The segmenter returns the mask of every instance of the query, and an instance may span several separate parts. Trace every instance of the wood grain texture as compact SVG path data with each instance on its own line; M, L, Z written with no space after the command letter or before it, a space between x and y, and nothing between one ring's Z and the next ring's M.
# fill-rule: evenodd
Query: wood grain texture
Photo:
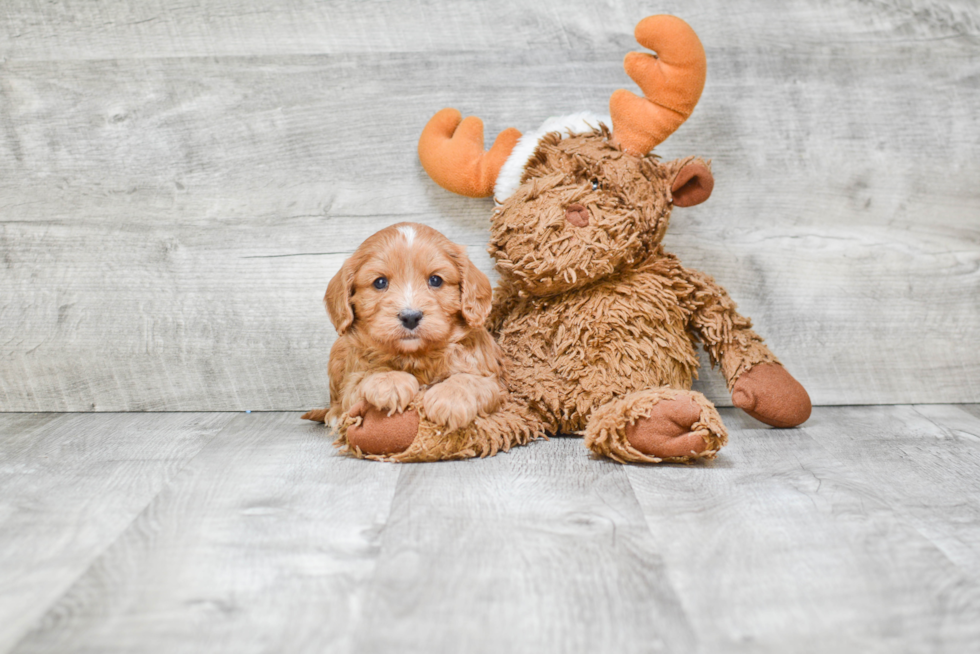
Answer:
M980 419L957 406L941 405L922 405L897 407L850 407L833 414L834 418L807 429L822 445L857 468L859 475L898 508L903 520L929 539L972 580L980 583L980 426ZM970 594L970 605L975 612L980 629L980 597ZM965 603L961 586L950 589L950 601Z
M382 540L379 565L367 595L365 617L356 637L354 652L512 652L516 653L623 652L690 652L696 641L680 599L676 596L656 550L649 548L649 532L621 465L591 459L580 438L559 438L535 443L489 460L406 467L402 473Z
M602 652L923 652L956 654L973 650L980 637L980 422L980 407L926 406L818 408L805 430L771 430L733 410L723 410L732 440L714 462L690 466L621 466L591 457L579 438L556 438L485 460L432 464L383 464L340 457L322 429L291 414L0 415L0 652L365 652L559 652L570 654Z
M295 413L237 415L135 520L127 531L107 548L11 652L116 652L153 651L264 652L349 651L352 625L364 610L362 590L377 561L379 534L387 518L398 473L398 466L360 461L336 456L323 428L302 422Z
M925 408L939 419L928 419L911 407L818 408L805 429L773 431L729 408L722 415L733 430L731 445L713 466L657 470L632 467L627 471L673 582L701 639L701 651L887 652L896 651L968 651L980 639L980 516L975 503L980 446L980 422L953 407ZM695 569L682 565L693 557L701 563Z
M0 652L7 652L45 612L131 523L162 488L174 479L186 464L229 419L229 414L112 414L106 415L0 414Z
M198 1L183 3L47 3L11 0L0 12L0 107L0 410L142 410L303 409L326 402L326 358L333 335L319 302L328 279L359 242L382 226L405 219L426 222L466 245L484 271L489 202L453 197L426 179L414 155L418 132L434 111L449 104L486 119L488 137L510 124L527 131L551 115L605 107L612 90L631 84L620 66L636 20L650 10L641 3L356 3ZM690 20L707 47L710 77L693 118L660 148L665 159L696 153L712 159L717 185L708 204L676 212L667 244L685 263L715 275L819 404L980 401L980 243L980 113L980 12L973 3L899 0L732 4L713 1L657 5ZM722 405L731 403L719 376L706 371L697 387Z
M962 411L964 411L972 416L980 418L980 404L971 404L967 405L959 405L957 408Z
M442 0L418 0L396 3L368 0L352 4L341 0L190 0L177 4L151 0L135 5L119 0L94 4L80 0L68 0L55 4L34 0L7 0L4 4L0 55L7 59L108 59L362 53L397 53L566 49L633 48L632 24L652 11L682 15L696 25L703 40L716 43L723 37L744 44L802 45L861 42L869 37L913 40L940 37L976 37L980 32L980 11L971 0L877 0L872 3L838 0L820 3L798 1L778 6L764 3L729 4L714 0L691 2L664 0L654 8L639 0L578 2L547 0L530 5L514 0L449 4Z

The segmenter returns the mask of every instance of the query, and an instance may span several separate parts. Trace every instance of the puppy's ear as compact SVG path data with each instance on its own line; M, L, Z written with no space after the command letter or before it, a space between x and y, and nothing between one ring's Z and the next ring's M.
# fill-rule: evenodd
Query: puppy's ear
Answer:
M460 270L461 302L461 314L469 327L479 327L483 326L491 310L492 288L488 277L471 263L466 253L465 246L456 246L455 260Z
M338 334L342 335L349 329L355 319L350 299L354 292L353 284L354 270L352 259L347 259L329 283L324 298L324 302L329 316Z

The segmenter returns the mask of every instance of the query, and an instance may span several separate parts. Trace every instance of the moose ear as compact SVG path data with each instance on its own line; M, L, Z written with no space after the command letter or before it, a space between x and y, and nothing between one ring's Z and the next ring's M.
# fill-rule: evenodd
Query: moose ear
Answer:
M492 298L492 288L488 277L473 264L466 255L466 250L464 246L456 246L456 254L455 259L460 271L461 313L467 325L471 327L479 327L483 326L491 310Z
M677 171L671 185L671 192L674 206L687 207L696 205L705 201L710 197L714 183L713 176L708 165L700 159L693 159L682 164Z
M353 285L354 267L350 258L342 266L329 283L324 298L324 302L329 316L338 334L342 335L349 329L354 320L354 315L350 300L354 290Z

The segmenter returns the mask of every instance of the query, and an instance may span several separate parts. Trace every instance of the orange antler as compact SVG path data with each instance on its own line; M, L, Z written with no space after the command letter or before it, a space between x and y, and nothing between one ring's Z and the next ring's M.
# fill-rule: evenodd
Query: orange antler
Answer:
M668 15L658 15L645 18L636 25L635 38L644 47L656 51L657 55L635 52L628 54L623 63L627 73L643 90L645 99L623 89L615 91L610 98L610 109L613 125L613 138L624 150L637 155L645 155L674 132L691 114L699 99L704 86L706 71L706 58L702 44L692 28L681 19Z
M522 134L517 129L509 128L500 133L489 151L484 152L483 122L478 118L470 116L464 120L458 110L448 108L440 111L428 122L419 139L418 152L423 167L432 179L442 187L459 194L474 197L486 197L492 195L497 175Z

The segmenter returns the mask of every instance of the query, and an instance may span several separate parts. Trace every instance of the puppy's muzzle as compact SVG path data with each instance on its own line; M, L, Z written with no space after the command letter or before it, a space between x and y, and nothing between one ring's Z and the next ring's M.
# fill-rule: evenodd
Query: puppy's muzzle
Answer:
M399 312L398 317L401 323L406 329L413 330L416 328L422 319L423 315L422 311L411 309L406 309Z

